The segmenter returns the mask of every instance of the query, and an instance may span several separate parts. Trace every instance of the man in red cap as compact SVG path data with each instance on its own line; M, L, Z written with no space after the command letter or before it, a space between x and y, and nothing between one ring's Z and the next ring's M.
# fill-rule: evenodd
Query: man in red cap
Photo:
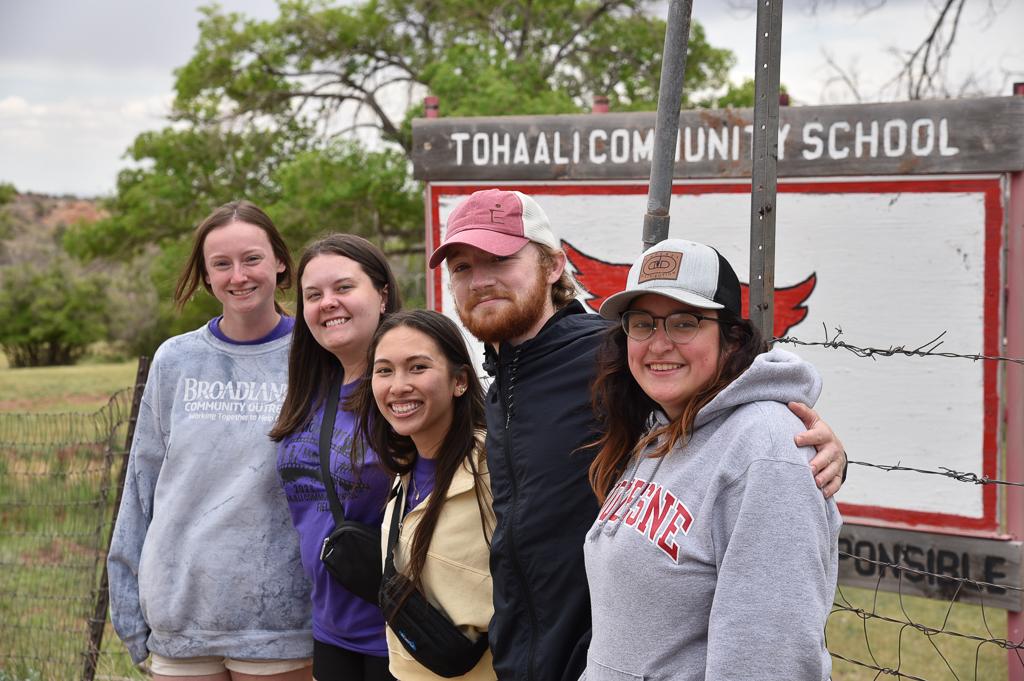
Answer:
M584 309L546 214L532 198L520 192L491 189L473 193L450 213L444 241L429 257L432 269L445 260L459 317L468 330L486 344L485 368L494 378L487 395L487 455L497 524L490 544L495 613L488 633L498 679L522 681L575 681L585 667L590 634L590 607L583 562L583 539L599 510L586 474L595 451L584 446L597 441L600 424L590 408L590 385L595 376L597 350L608 322ZM802 405L794 410L810 430L797 436L797 445L814 445L819 452L810 464L826 497L838 490L847 461L840 442L812 409Z

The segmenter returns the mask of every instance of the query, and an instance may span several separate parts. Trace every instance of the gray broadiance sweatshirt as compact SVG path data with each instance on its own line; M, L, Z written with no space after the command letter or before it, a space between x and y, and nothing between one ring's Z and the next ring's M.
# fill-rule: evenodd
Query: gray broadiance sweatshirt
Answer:
M143 398L129 460L122 501L108 558L112 623L137 664L151 651L173 659L212 655L254 660L307 658L312 654L309 583L301 567L297 534L293 527L276 470L276 446L266 435L276 419L286 390L289 336L257 345L235 345L218 340L207 327L165 341L154 357Z
M832 663L824 644L824 625L834 597L838 565L837 542L841 519L833 499L825 500L815 485L808 463L815 450L795 447L793 436L805 429L785 404L793 400L814 404L822 383L814 369L791 353L776 349L763 355L698 414L690 442L659 459L636 455L608 497L584 544L592 607L593 634L585 677L588 681L735 679L765 681L817 681L829 678ZM666 423L659 412L655 422Z

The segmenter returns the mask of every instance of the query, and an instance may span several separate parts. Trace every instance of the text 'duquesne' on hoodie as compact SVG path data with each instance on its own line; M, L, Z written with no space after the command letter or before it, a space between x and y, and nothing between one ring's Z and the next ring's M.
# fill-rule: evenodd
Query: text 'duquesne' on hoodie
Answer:
M690 441L658 459L647 456L655 445L628 463L625 475L612 490L585 541L585 558L592 603L593 633L585 675L586 681L737 679L816 681L830 678L831 660L824 644L824 628L835 591L838 561L837 542L841 521L836 505L816 488L808 462L815 452L811 447L796 448L792 437L805 429L785 405L792 400L814 405L822 384L814 368L791 353L777 349L759 356L752 365L698 413ZM667 423L660 411L652 419L655 426Z

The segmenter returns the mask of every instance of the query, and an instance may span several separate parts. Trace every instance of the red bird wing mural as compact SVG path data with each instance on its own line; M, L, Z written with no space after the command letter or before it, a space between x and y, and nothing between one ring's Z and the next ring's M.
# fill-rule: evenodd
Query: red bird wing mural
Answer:
M596 312L607 297L624 289L630 264L609 263L585 254L564 240L561 243L576 273L576 279L587 294L586 302ZM816 285L816 273L811 273L805 280L793 286L775 289L774 308L774 334L778 337L786 335L790 329L804 320L808 313L806 304ZM748 314L749 304L749 285L741 284L742 313L745 318Z
M631 264L618 264L608 263L586 255L576 249L566 241L562 239L561 244L576 273L575 278L588 295L586 302L594 311L598 311L606 298L624 289Z

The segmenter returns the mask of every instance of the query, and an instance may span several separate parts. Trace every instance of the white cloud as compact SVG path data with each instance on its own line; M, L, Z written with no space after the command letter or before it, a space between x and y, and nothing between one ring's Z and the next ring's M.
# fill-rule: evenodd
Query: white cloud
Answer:
M10 96L0 100L0 116L18 114L23 114L29 110L29 104L24 98L17 96Z
M808 0L786 3L783 17L781 79L797 101L809 104L850 102L854 99L848 89L828 82L835 73L826 63L826 53L832 56L839 66L857 76L862 96L869 100L905 98L905 94L883 88L898 72L901 61L892 51L903 52L916 48L930 27L935 12L925 0L889 0L878 10L865 13L861 2L820 2L818 12L810 13ZM970 78L990 94L1009 95L1011 81L1024 79L1024 44L1019 37L1019 27L1024 25L1024 1L1009 0L996 3L996 15L989 12L988 3L966 3L946 81L955 88ZM711 45L732 49L739 59L731 75L736 80L751 77L754 71L755 12L728 11L722 3L694 3L694 18L704 25Z
M0 181L12 182L21 190L89 195L113 192L118 170L128 165L123 155L138 133L164 127L172 96L173 69L188 62L197 38L198 7L207 1L140 2L136 0L34 0L30 2L0 2ZM882 10L865 14L855 1L823 2L817 15L807 12L808 0L791 0L784 14L782 80L797 101L810 104L850 101L849 91L828 82L832 72L825 66L826 49L841 67L857 74L863 94L873 97L894 73L899 62L886 51L891 47L910 49L920 41L930 18L928 0L887 0ZM984 12L989 3L967 3L949 76L955 84L973 75L993 94L1009 94L1009 80L1024 80L1024 42L1019 39L1019 27L1024 25L1024 1L1001 0L995 21ZM704 23L711 45L733 49L739 61L731 76L738 81L753 74L755 15L728 7L737 0L694 2L694 18ZM275 0L220 0L225 10L268 19L276 14ZM656 10L666 16L667 3Z
M37 104L15 95L0 101L0 181L12 181L19 190L88 195L108 194L112 191L118 170L125 167L124 152L140 132L165 126L171 94L138 98L86 97L73 96L46 104Z

